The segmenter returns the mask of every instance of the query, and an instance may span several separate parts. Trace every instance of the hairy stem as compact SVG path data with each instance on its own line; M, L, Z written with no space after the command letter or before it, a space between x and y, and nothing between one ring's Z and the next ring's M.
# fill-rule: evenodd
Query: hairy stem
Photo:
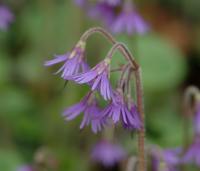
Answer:
M146 171L146 162L145 157L146 159L145 152L145 119L143 97L143 89L141 77L141 69L139 68L133 73L135 73L136 83L136 91L138 112L139 112L141 121L142 122L142 126L140 130L139 129L138 141L139 155L138 157L139 163L138 165L139 171Z

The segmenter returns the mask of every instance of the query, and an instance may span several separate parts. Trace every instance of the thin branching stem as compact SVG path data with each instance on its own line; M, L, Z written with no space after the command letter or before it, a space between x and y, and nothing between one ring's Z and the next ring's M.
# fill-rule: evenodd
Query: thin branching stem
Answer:
M144 113L143 94L143 89L141 77L141 69L139 65L135 60L126 45L122 43L118 43L111 34L107 32L107 31L100 27L96 27L88 30L82 35L80 40L82 41L86 41L89 37L95 33L99 33L102 35L112 43L113 45L112 49L110 50L108 54L112 57L115 50L118 49L122 53L126 60L127 60L134 71L136 88L137 104L138 110L142 124L142 128L138 131L138 162L139 160L138 166L138 170L141 171L146 171L145 148L145 117Z
M80 40L85 41L83 42L87 41L88 38L95 33L98 33L102 35L113 44L113 45L118 44L120 52L124 55L125 58L126 56L126 60L128 60L131 64L134 69L140 68L139 67L139 66L135 60L134 60L132 55L128 49L125 44L121 43L118 43L112 35L102 28L100 27L96 27L92 28L88 30L81 36Z

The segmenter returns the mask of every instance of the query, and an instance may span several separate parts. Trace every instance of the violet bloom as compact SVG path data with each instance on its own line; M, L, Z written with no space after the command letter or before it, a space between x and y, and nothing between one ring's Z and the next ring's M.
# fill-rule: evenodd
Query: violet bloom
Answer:
M180 157L182 149L181 148L177 148L175 149L168 149L163 151L163 159L165 162L167 166L168 170L169 171L176 171L178 170L177 167L181 162Z
M63 66L55 73L57 74L61 72L62 72L61 77L66 79L70 79L70 77L77 74L81 72L85 72L87 67L87 65L85 61L84 61L85 43L86 42L79 41L76 46L75 46L71 52L63 55L55 55L55 58L51 60L45 62L44 66L51 66L60 63L64 63Z
M121 2L121 0L99 0L99 1L107 4L113 6L119 5Z
M181 153L181 149L179 148L175 149L173 149L161 150L155 149L153 150L151 156L152 154L152 171L177 171L177 165L180 164L180 159L179 157Z
M90 92L78 103L68 108L64 111L63 115L66 119L67 120L72 120L82 113L84 113L83 119L80 126L80 129L82 129L86 126L88 126L91 122L91 127L93 132L96 133L99 131L101 131L102 127L106 124L106 119L101 117L100 116L100 108L98 107L96 99L93 98L91 92Z
M141 127L141 122L139 116L139 114L137 110L137 106L132 102L130 106L130 112L132 115L134 119L134 124L129 121L127 122L129 123L123 122L122 123L124 128L129 130L140 129Z
M76 4L77 5L81 7L84 7L87 2L88 4L87 0L74 0Z
M113 166L124 159L126 155L125 151L119 145L113 144L107 141L102 141L97 144L96 144L92 150L91 156L92 160L101 164L105 166L106 167L111 167Z
M194 141L190 146L186 152L183 158L183 162L186 163L194 163L198 166L200 166L200 138L198 137L196 137Z
M14 16L10 10L5 6L1 5L3 6L0 6L0 29L5 30L7 30L9 26L13 21L14 20Z
M111 29L113 33L120 33L125 32L129 34L137 33L142 34L146 33L148 31L148 27L144 20L142 18L136 10L131 3L126 2L123 7L121 12L118 15L110 26L110 30Z
M138 115L137 109L132 103L132 105L129 110L129 108L128 105L122 92L122 91L118 90L120 91L115 91L113 96L112 101L102 112L102 116L111 117L115 124L116 123L120 120L121 120L125 128L134 129L140 129L141 127L141 123L139 117L139 113Z
M108 79L109 75L110 63L110 59L106 58L106 59L97 65L87 72L76 75L73 77L72 78L74 81L80 84L82 84L86 83L90 85L92 90L92 91L97 90L99 90L101 94L104 98L106 100L107 100L111 99L112 95L112 89Z
M23 165L25 166L21 166L21 167L16 170L18 171L34 171L32 167L28 165Z
M89 16L93 19L102 20L103 22L106 26L111 25L111 24L113 21L115 17L115 12L114 14L115 9L116 8L106 3L96 3L93 7L89 8L88 13Z

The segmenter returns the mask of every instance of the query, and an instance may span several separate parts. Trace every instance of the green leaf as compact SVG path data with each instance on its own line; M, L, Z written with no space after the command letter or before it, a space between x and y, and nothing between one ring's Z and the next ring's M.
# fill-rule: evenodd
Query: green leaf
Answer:
M144 88L148 91L148 90L152 91L156 91L173 88L180 84L182 82L186 72L186 64L184 59L186 59L184 57L177 48L173 47L170 43L162 39L155 35L150 35L142 37L138 37L137 49L138 55L137 53L139 63L141 64L143 77Z

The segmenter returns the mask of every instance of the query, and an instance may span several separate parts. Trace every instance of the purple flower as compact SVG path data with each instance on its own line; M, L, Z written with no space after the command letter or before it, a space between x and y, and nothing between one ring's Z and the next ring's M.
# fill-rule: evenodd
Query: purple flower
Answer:
M200 103L199 105L198 103L197 108L194 121L195 133L200 136Z
M113 144L107 141L102 141L97 144L96 144L92 150L91 156L92 160L97 162L105 166L106 167L111 167L124 159L126 155L124 151L119 145Z
M181 148L177 148L175 149L168 149L163 151L163 158L167 164L168 163L170 165L176 165L180 163L180 155L182 151L182 150Z
M81 72L85 72L87 68L87 65L85 61L84 60L85 42L79 41L76 46L75 46L71 52L63 55L55 55L55 58L51 60L45 62L45 66L51 66L60 63L64 63L63 66L55 73L57 74L61 72L62 72L61 77L66 79L70 79L70 77L77 74Z
M66 109L63 114L67 121L68 120L72 120L82 113L83 111L84 115L84 116L80 126L80 129L82 129L86 126L87 126L91 123L92 130L95 134L96 133L99 131L101 131L102 127L106 124L106 119L101 117L100 114L100 108L98 107L96 99L94 99L93 94L90 92L78 103Z
M111 24L113 21L115 17L115 13L114 12L115 8L112 6L106 3L98 3L96 4L87 11L89 11L88 14L92 19L96 19L101 20L103 21L105 25L111 25Z
M16 170L18 171L34 171L32 167L28 165L23 165L25 166L21 166L21 167Z
M196 137L194 141L190 146L186 152L183 158L183 162L186 163L191 163L191 162L196 164L196 165L200 166L200 138L198 137Z
M118 90L114 92L113 96L112 101L102 112L102 116L111 117L115 124L116 123L120 120L121 120L125 128L134 129L140 129L141 127L141 123L139 118L139 114L138 114L136 106L132 103L130 109L129 108L128 103L127 105L126 100L121 90Z
M13 21L14 20L14 16L9 9L5 6L1 5L0 8L0 29L5 30L7 30L9 26Z
M175 149L169 149L165 150L157 149L153 149L151 155L152 167L152 171L161 171L159 170L166 171L177 171L177 165L180 164L180 159L179 157L181 153L181 149L179 148Z
M120 33L125 32L129 34L137 33L142 34L146 33L148 31L148 27L144 20L142 18L133 6L133 5L127 2L128 3L125 3L122 9L122 10L116 17L112 24L110 25L110 29L111 29L113 33Z
M110 59L106 58L106 59L97 65L87 72L76 75L72 77L73 80L78 83L81 84L87 83L88 84L91 86L92 91L97 90L99 90L101 94L104 98L106 100L107 100L111 99L112 95L112 88L109 82L108 75L109 75Z
M81 7L85 6L86 3L88 3L87 0L75 0L76 5L80 6Z
M121 0L99 0L99 1L107 4L113 6L119 5L121 2Z

